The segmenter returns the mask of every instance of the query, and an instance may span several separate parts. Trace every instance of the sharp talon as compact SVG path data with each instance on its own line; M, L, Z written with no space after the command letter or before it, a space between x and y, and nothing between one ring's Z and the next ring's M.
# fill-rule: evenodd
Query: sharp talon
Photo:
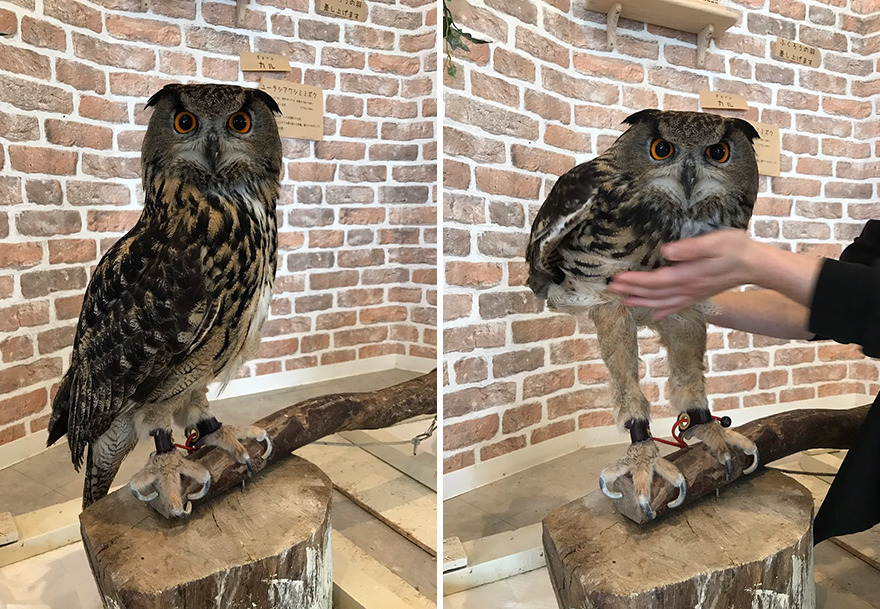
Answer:
M735 476L735 467L732 460L729 455L725 457L724 461L725 469L726 467L727 479L728 481L732 481Z
M640 496L638 501L640 506L645 514L649 520L653 520L656 515L652 508L651 509L650 500L646 497Z
M151 494L147 495L141 494L139 490L134 487L130 485L130 489L135 498L143 502L149 502L158 497L158 492L154 490Z
M268 435L264 433L262 438L259 438L260 441L266 441L266 451L262 454L261 459L266 460L270 456L273 450L273 444L271 439Z
M209 477L204 483L202 487L199 491L187 495L188 499L193 500L197 500L203 498L208 492L211 486L211 478Z
M248 470L248 476L251 477L256 473L255 467L253 463L253 460L248 456L245 460L244 464L245 464Z
M192 510L192 506L191 502L187 501L187 502L183 509L171 511L174 516L181 517L189 516Z
M760 462L759 455L757 449L753 452L746 452L746 454L753 457L753 462L748 468L743 470L743 474L746 475L753 473L757 468Z
M670 508L676 508L683 504L686 498L687 492L687 482L685 478L681 475L681 479L677 486L679 490L679 494L677 498L666 505Z
M623 497L623 494L620 492L613 491L609 489L605 480L604 476L600 474L599 481L600 488L604 494L608 497L612 499L618 499Z

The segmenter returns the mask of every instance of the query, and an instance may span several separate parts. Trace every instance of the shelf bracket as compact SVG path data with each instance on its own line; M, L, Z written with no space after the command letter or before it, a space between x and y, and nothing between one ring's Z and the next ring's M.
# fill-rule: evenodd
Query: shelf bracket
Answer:
M607 15L606 40L606 48L609 52L614 49L616 44L616 31L622 8L621 4L619 2L612 5Z
M709 44L713 37L714 31L714 24L709 24L698 34L697 43L697 53L696 66L701 69L704 65L705 59Z

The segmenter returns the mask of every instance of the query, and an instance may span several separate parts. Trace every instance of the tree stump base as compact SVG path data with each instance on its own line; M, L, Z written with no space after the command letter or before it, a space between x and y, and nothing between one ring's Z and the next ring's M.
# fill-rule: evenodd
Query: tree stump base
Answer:
M709 496L685 508L669 511L663 520L638 525L617 512L611 500L598 491L555 510L543 520L543 542L547 564L560 609L815 609L812 533L813 498L806 488L783 474L764 469L727 487L718 497Z
M136 500L126 486L86 509L80 516L82 537L90 565L106 607L117 609L165 609L174 608L227 609L331 609L332 577L329 515L333 484L315 465L292 455L258 473L243 489L233 489L221 496L194 505L192 513L187 520L168 521L146 505Z

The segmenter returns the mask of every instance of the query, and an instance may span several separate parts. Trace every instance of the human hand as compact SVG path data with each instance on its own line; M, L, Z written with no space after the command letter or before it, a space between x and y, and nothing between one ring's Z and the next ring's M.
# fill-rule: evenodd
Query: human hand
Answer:
M607 288L611 291L623 295L628 306L654 308L654 319L660 319L724 291L751 281L752 266L758 244L750 239L744 230L724 229L704 235L667 244L662 249L663 256L673 264L650 272L622 272L615 276Z

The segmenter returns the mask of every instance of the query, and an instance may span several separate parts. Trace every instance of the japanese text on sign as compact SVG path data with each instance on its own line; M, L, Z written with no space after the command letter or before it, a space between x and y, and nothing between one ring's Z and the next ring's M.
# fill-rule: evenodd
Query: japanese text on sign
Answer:
M335 16L358 21L365 22L367 18L367 7L366 0L316 0L321 11Z
M767 176L780 176L780 157L781 149L779 128L774 125L753 121L749 121L758 132L760 139L753 140L759 174Z
M774 56L780 59L793 62L810 67L817 67L820 62L820 53L817 48L779 37L777 38L773 52Z
M289 59L285 56L281 55L264 53L242 52L239 57L242 71L261 71L282 72L290 71Z
M748 105L746 97L738 94L718 92L704 90L699 92L700 106L706 109L717 109L748 110Z
M323 139L323 90L315 86L263 78L260 83L260 89L272 96L278 104L282 112L281 116L276 116L279 132L282 137L320 141Z

